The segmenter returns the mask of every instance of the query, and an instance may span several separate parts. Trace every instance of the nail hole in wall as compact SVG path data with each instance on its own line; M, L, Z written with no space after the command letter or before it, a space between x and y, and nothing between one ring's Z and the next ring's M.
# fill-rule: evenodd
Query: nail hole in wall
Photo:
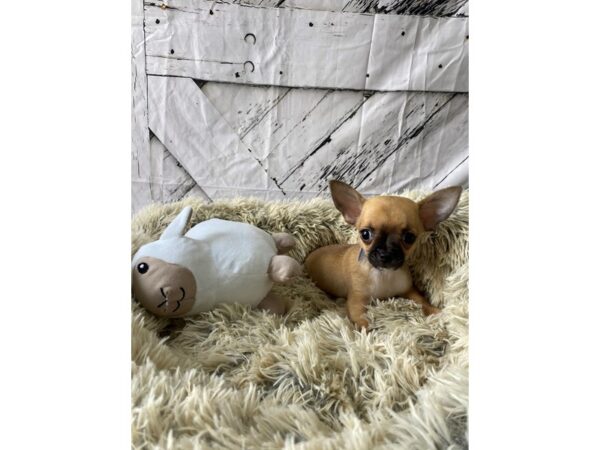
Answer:
M211 15L215 14L214 13L212 9L210 10L209 11L210 16Z
M439 64L438 67L439 68L441 69L443 66L442 64Z
M401 34L403 37L405 35L405 31L402 31Z
M170 52L172 54L174 54L174 49L171 49Z
M313 27L313 23L311 22L309 22L309 27Z
M156 19L155 23L158 24L160 23L160 20L158 19Z
M236 72L235 75L236 78L239 78L240 76L239 72Z

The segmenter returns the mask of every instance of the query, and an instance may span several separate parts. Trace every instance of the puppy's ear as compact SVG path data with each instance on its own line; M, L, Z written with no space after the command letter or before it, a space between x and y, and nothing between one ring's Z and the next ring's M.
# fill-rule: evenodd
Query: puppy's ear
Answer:
M335 206L342 214L347 223L354 225L360 215L363 203L367 200L364 197L349 185L340 181L332 180L329 183L331 193Z
M449 187L435 192L419 202L419 215L424 228L428 231L432 231L439 223L448 218L455 208L459 200L462 191L462 187Z

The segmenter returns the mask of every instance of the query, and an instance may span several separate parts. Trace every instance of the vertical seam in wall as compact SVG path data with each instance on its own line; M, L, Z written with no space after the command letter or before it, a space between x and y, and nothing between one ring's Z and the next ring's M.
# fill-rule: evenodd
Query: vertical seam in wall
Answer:
M147 131L148 136L146 152L149 159L150 159L150 138L149 115L149 100L148 79L146 51L146 38L145 25L146 21L144 0L133 0L135 1L139 1L141 4L142 21L141 25L142 29L142 49L144 57L144 61L143 76L146 78L145 89L146 90L145 95L146 102L145 109L145 127ZM150 176L149 185L150 195L153 199L153 184L151 180L152 178L152 169L150 166Z

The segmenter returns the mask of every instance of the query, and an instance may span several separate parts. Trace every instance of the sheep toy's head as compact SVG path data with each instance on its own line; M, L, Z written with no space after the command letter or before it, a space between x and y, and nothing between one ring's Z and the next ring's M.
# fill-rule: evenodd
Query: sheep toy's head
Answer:
M182 235L191 217L191 208L184 209L166 229L158 240L142 246L134 256L132 262L132 284L134 296L144 307L154 314L161 317L179 317L189 313L195 302L197 287L196 279L193 268L198 266L198 256L202 254L199 242Z
M160 259L151 257L142 257L133 270L133 285L134 295L143 306L155 315L163 317L175 317L184 315L190 311L195 300L196 290L195 278L192 272L184 266L168 263Z

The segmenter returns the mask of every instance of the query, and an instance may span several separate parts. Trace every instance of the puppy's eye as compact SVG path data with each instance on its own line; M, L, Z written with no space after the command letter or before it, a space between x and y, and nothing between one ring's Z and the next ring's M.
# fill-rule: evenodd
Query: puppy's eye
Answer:
M137 269L140 274L143 274L147 272L149 268L148 264L141 262L143 263L138 264Z
M414 243L416 239L416 235L411 232L407 231L403 234L402 238L404 243L408 245L410 245Z
M360 235L362 240L366 242L370 241L372 238L372 233L370 229L362 229L364 230L360 230Z

